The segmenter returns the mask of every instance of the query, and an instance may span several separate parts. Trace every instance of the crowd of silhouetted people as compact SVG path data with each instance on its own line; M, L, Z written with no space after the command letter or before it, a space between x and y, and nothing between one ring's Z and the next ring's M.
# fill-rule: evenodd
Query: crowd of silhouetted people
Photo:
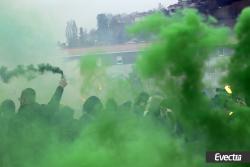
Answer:
M64 106L60 104L64 89L68 83L63 78L60 82L48 104L39 104L36 100L36 91L31 88L27 88L22 91L19 99L20 105L18 109L17 109L13 100L9 99L3 101L0 106L0 120L1 136L5 136L8 137L8 133L16 133L15 135L23 129L28 130L32 130L34 124L39 127L43 127L47 126L54 130L54 132L59 133L60 138L63 140L74 140L82 129L79 127L84 127L94 121L97 116L101 113L115 114L128 113L139 119L147 116L151 116L160 121L158 122L170 121L174 124L175 122L172 112L168 107L164 99L159 102L161 103L153 104L154 99L149 94L145 92L140 93L136 99L119 104L118 104L114 98L110 98L104 103L96 96L89 97L84 103L82 107L82 116L78 119L74 119L74 110L69 106Z
M110 115L118 118L123 116L124 113L128 113L131 116L139 120L149 119L151 120L160 126L166 128L166 131L178 136L182 134L182 130L181 126L176 118L175 114L172 110L171 102L159 95L150 96L147 92L142 92L133 100L118 104L115 98L110 98L104 103L96 96L89 97L84 103L82 107L82 114L80 118L76 119L74 117L74 110L69 106L64 106L60 104L64 89L67 84L66 80L62 78L55 92L50 100L47 104L39 104L36 100L36 90L29 88L23 90L19 99L20 105L18 109L16 109L15 103L9 99L3 101L0 106L0 159L0 166L13 166L10 162L20 162L18 161L13 161L10 159L25 156L25 154L33 154L28 156L30 156L34 157L34 161L38 158L43 146L47 144L55 138L60 141L65 142L71 142L78 138L84 130L84 128L96 121L98 116L102 114ZM212 100L213 104L213 108L225 108L227 100L224 97L228 95L217 94ZM25 150L32 147L32 151L22 152L15 150ZM13 165L18 166L18 163Z
M60 131L63 140L64 136L66 140L73 140L77 135L81 129L80 127L83 127L94 121L95 119L100 113L115 114L129 113L139 119L146 117L156 121L177 134L181 129L177 121L170 102L159 95L150 96L147 92L142 92L133 100L118 104L114 98L110 98L104 103L96 96L92 96L86 99L82 107L82 116L76 120L74 117L74 110L69 106L64 106L60 104L64 89L67 85L66 79L61 79L60 83L48 104L39 104L36 100L36 91L31 88L27 88L22 91L19 99L20 105L17 110L13 100L9 99L3 101L0 106L0 121L2 134L6 134L14 129L20 129L23 127L30 127L34 122L43 125L48 125L58 130L56 132ZM219 93L211 99L213 108L225 108L228 101L223 93ZM222 88L216 92L225 92Z
M111 113L126 112L133 113L137 118L144 117L147 115L151 115L158 119L162 118L171 117L172 110L168 108L165 100L163 99L160 100L156 98L159 103L150 105L154 99L146 92L142 92L133 100L118 104L114 98L109 98L105 104L96 96L92 96L87 99L84 103L82 107L82 116L78 119L74 119L74 110L69 106L62 106L60 103L63 93L65 86L66 88L67 83L65 79L62 79L59 84L55 92L52 97L47 104L39 104L36 100L36 91L31 88L27 88L22 91L19 99L20 105L18 109L17 109L13 100L9 99L3 101L0 106L0 123L11 129L10 124L19 128L23 126L27 126L33 122L50 125L53 127L58 126L60 131L70 128L73 122L78 122L78 126L84 125L94 120L95 116L99 113ZM64 125L68 127L59 127ZM174 118L171 118L173 122ZM74 136L70 136L71 139Z
M66 80L62 78L55 92L50 100L47 104L39 104L36 100L36 91L31 88L27 88L22 91L19 100L20 103L19 108L16 108L14 101L10 99L6 99L1 103L0 108L0 166L22 166L19 164L18 158L31 157L34 162L38 159L44 147L50 142L52 142L55 137L57 141L66 142L73 142L84 130L84 128L96 121L98 115L104 114L120 118L124 113L128 113L133 117L139 120L145 117L151 117L155 119L164 126L167 126L174 131L176 122L171 109L169 109L165 100L161 100L160 103L154 104L154 101L159 101L157 98L155 99L145 92L140 93L136 99L119 104L118 104L114 98L110 98L104 103L96 96L92 96L87 99L82 106L82 116L76 120L74 117L74 110L69 106L64 106L60 104L64 89L67 84Z

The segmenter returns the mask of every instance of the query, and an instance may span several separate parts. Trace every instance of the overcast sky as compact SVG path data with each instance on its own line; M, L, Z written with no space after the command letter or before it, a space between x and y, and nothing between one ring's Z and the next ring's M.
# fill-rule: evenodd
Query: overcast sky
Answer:
M58 36L59 40L64 40L66 23L69 20L74 19L76 22L78 27L83 27L89 30L96 27L96 15L100 13L109 13L113 14L130 13L138 11L145 11L157 8L160 2L164 7L177 2L179 0L0 0L0 10L4 8L5 10L9 11L9 14L17 18L23 17L23 18L27 17L23 14L26 13L29 17L33 17L34 14L37 14L48 21L40 26L50 26L54 33ZM34 19L34 25L36 20Z
M60 14L60 18L62 22L65 22L70 19L75 19L77 23L78 26L83 26L89 29L91 28L95 28L96 26L96 15L100 13L111 13L115 14L122 13L129 13L137 11L146 11L152 9L157 8L159 3L161 3L166 6L167 6L176 2L178 0L40 0L41 7L42 6L48 7L53 14L53 15L58 14Z

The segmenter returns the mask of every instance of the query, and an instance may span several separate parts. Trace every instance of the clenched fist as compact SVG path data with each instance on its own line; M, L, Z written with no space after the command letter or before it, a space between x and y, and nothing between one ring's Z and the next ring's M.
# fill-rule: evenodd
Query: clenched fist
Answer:
M62 78L59 83L59 87L60 86L64 88L67 86L67 82L65 78Z

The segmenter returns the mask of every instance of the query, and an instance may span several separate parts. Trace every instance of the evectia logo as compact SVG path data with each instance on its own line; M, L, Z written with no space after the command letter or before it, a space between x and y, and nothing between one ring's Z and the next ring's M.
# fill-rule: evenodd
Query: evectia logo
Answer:
M234 154L227 155L223 155L219 153L216 153L215 156L215 161L219 162L222 161L220 162L225 162L229 161L230 163L230 161L234 162L238 162L241 161L242 155Z

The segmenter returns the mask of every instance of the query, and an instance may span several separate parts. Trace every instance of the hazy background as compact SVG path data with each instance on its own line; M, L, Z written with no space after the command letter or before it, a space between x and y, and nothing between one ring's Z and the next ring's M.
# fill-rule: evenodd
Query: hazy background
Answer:
M146 11L151 9L158 8L159 2L166 6L178 0L163 1L165 0L99 0L0 0L0 65L6 65L10 67L14 67L19 64L44 63L50 63L56 66L62 67L67 77L69 83L63 99L63 104L73 104L78 103L81 99L78 88L81 83L78 72L78 65L65 64L63 61L65 54L57 45L57 41L65 41L65 34L66 22L71 19L75 20L79 28L81 26L88 29L96 28L96 15L100 13L111 13L113 14L128 13L139 11ZM27 87L31 87L37 89L38 98L39 102L46 103L51 96L59 80L59 76L45 75L31 82L25 82L25 80L15 79L9 84L0 83L2 95L0 98L11 98L18 103L17 99L20 95L20 91ZM77 107L81 105L73 105Z
M178 1L179 0L118 0L90 0L92 1L86 0L11 0L13 6L18 9L27 10L27 12L32 11L40 12L40 15L47 19L58 31L57 32L58 40L64 40L64 31L66 24L67 20L73 19L76 20L77 25L81 26L88 29L95 28L96 26L96 15L100 13L109 13L116 14L125 13L129 13L137 11L145 11L153 9L158 8L158 4L162 3L165 7ZM5 7L1 5L0 8Z

